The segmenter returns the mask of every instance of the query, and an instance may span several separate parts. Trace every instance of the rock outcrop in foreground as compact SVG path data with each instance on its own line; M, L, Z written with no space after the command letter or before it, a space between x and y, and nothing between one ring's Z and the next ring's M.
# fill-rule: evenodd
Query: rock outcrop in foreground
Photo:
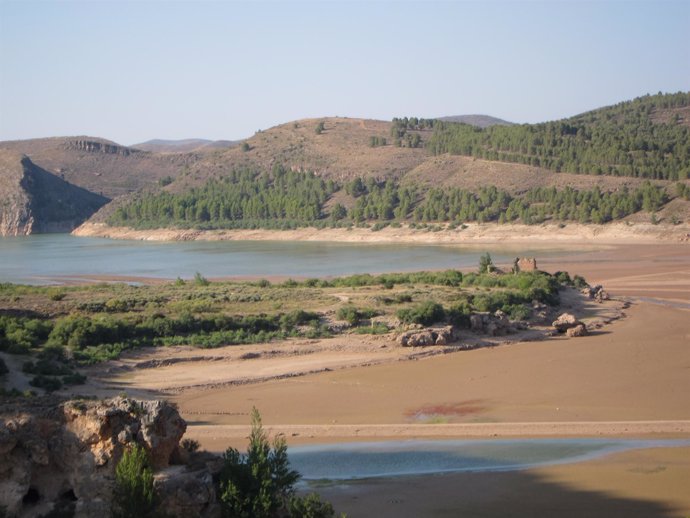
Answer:
M169 516L208 516L217 511L213 476L208 466L218 460L209 454L198 454L194 463L189 463L188 454L179 445L187 425L173 405L163 401L139 401L122 397L107 401L78 400L65 402L50 397L30 400L5 401L0 408L0 506L8 516L33 517L59 510L83 517L110 516L115 467L127 447L137 443L146 449L156 476L156 490Z

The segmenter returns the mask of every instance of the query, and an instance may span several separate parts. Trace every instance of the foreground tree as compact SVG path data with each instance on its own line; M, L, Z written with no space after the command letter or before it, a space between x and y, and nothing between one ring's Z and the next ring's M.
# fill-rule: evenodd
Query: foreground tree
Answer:
M294 517L329 518L334 516L334 510L329 503L321 502L318 496L313 494L303 498L295 496L294 485L301 476L297 471L290 469L285 438L281 436L274 438L272 445L263 429L260 415L257 409L252 409L252 426L247 454L242 454L234 448L229 448L224 455L224 465L220 475L220 496L223 516L227 518L251 518Z
M112 513L113 518L125 518L138 517L145 518L154 516L156 503L154 498L153 475L145 449L136 444L133 448L126 450L116 467L115 474L115 486Z

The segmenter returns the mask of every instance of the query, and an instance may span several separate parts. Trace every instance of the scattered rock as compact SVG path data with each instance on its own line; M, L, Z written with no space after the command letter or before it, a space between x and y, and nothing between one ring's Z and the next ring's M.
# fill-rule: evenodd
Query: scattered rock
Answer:
M484 329L484 324L483 320L482 315L476 314L470 314L470 326L472 331L478 332L482 332Z
M582 323L573 315L568 313L562 313L554 322L553 320L552 326L560 333L566 332L569 329L577 326Z
M576 326L569 328L565 331L568 337L579 337L587 335L588 333L586 325L581 323Z
M431 328L419 330L412 330L404 332L398 336L398 343L403 346L412 347L432 345L445 345L453 342L456 338L452 325L439 328Z
M610 298L609 294L604 289L602 285L597 285L593 286L587 286L580 291L591 299L595 300L601 304L604 300L609 300Z

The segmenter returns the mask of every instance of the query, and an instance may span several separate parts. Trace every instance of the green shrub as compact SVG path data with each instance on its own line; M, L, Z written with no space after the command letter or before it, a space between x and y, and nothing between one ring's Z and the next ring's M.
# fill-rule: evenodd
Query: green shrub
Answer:
M199 442L193 439L184 439L180 442L180 446L185 450L190 453L191 453L195 452L199 450L200 444Z
M561 284L567 286L572 286L573 284L573 280L572 280L567 272L558 271L553 274L554 278Z
M320 318L318 314L301 310L296 310L280 316L280 326L287 331L292 330L295 326L318 322Z
M248 451L245 455L230 447L223 455L224 464L220 474L220 498L223 517L271 518L279 515L279 511L285 508L289 500L294 494L294 485L300 477L299 473L289 468L286 440L281 436L276 437L271 446L267 434L263 431L260 413L254 408L252 412L252 429L250 434Z
M66 385L80 385L85 383L87 378L86 376L77 372L73 372L67 375L62 376L62 383Z
M390 330L385 324L381 323L376 323L370 326L364 326L356 328L354 331L357 334L369 334L376 335L387 334Z
M479 264L479 268L478 270L479 274L489 273L493 268L493 264L492 259L489 253L487 252L480 257Z
M411 324L430 325L444 320L445 316L444 308L439 304L432 301L425 301L412 308L405 308L398 310L397 317L405 324Z
M304 497L300 497L292 496L288 502L288 514L289 518L330 518L336 516L333 507L329 502L322 502L317 494L312 493Z
M339 308L336 315L338 319L347 321L352 326L358 325L361 320L372 318L378 314L375 310L368 308L359 309L352 305L346 305Z
M578 289L582 289L589 286L587 282L583 277L579 275L575 275L573 278L573 285Z
M211 282L206 278L199 272L197 271L194 276L194 284L198 286L208 286Z
M156 503L154 498L153 481L153 473L149 463L147 454L143 447L136 445L130 449L126 450L117 465L115 471L115 487L113 495L112 518L153 517Z
M467 301L461 301L450 308L447 312L447 317L449 322L454 325L461 328L470 328L470 316L472 312L472 309L470 305Z
M522 304L506 305L501 309L513 320L528 320L532 314L532 310L528 307Z
M32 386L43 389L47 392L52 392L58 390L62 387L62 383L60 379L39 374L32 379L29 383Z

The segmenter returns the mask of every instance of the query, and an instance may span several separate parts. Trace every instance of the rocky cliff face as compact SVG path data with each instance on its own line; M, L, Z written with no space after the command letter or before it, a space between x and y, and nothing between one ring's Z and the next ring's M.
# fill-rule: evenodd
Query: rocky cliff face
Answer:
M53 398L4 402L0 407L0 506L8 516L33 517L59 511L81 517L110 516L115 467L127 447L135 442L146 449L157 475L156 488L169 516L207 516L214 510L215 494L212 475L204 461L193 469L182 465L170 466L171 462L185 458L179 448L179 442L186 429L186 423L172 405L162 401L140 401L122 397L107 401L79 401L61 402Z
M77 139L66 142L65 148L68 149L72 149L96 153L113 154L125 156L128 156L133 153L141 153L141 151L112 143L98 141L96 140Z
M16 236L52 232L69 232L79 225L106 203L108 199L66 182L37 166L29 158L10 152L0 150L0 236Z

